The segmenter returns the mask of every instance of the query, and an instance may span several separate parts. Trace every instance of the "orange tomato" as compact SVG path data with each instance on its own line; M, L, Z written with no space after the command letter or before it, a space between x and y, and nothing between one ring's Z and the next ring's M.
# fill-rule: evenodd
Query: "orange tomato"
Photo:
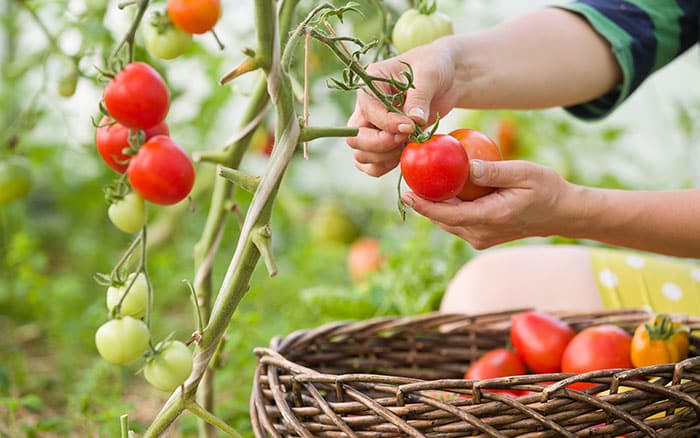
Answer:
M517 152L517 146L516 127L514 121L508 118L501 118L498 122L496 129L497 141L504 159L511 159Z
M652 318L647 322L638 325L635 330L630 349L632 363L636 367L640 367L677 362L686 358L689 350L688 328L672 321L668 315L660 314Z
M212 30L219 19L221 14L221 5L220 0L168 0L166 9L168 15L175 26L182 31L191 34L202 34Z
M350 246L347 258L348 271L352 279L356 282L360 282L366 278L371 274L379 270L384 263L385 257L380 248L380 242L372 238L364 237L358 239Z
M469 160L476 159L481 160L498 161L503 159L500 149L488 136L476 130L466 128L454 130L448 134L456 139L461 143L465 150ZM487 195L493 192L496 188L479 186L467 180L462 189L457 195L458 198L465 201L471 201L483 196Z

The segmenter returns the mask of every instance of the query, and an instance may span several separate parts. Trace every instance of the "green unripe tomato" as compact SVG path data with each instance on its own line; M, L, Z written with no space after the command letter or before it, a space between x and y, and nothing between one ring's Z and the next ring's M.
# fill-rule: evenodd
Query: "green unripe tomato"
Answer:
M145 323L139 319L127 316L119 319L113 319L100 326L95 335L95 342L98 352L107 362L117 365L127 365L139 359L145 352L148 347L150 333Z
M137 193L131 192L122 199L110 205L108 209L108 216L111 221L117 228L126 233L134 233L140 230L145 225L147 217L145 203L144 199Z
M454 33L452 21L448 16L442 13L434 11L428 14L423 13L416 9L407 9L399 18L395 24L392 34L392 41L394 46L399 53L403 53L411 49L431 42L442 36L451 35Z
M193 366L193 356L185 344L179 341L167 341L160 350L154 357L150 358L144 368L144 376L151 385L160 390L169 392L174 390L183 383L191 373Z
M65 70L59 78L56 85L56 89L58 94L63 97L67 98L73 96L76 90L79 74L77 68L74 64L69 64L65 69Z
M347 244L351 243L360 234L360 228L347 211L339 205L331 203L320 204L318 209L311 215L308 225L309 226L312 239L318 242L328 244L328 243Z
M136 278L131 288L123 300L120 309L120 316L130 316L136 318L143 318L146 312L148 299L148 285L145 276L141 273ZM106 296L106 301L107 307L110 313L118 305L128 286L133 278L134 274L132 272L128 277L125 283L121 286L115 285L108 288Z
M144 37L146 49L151 56L166 60L171 60L181 55L187 51L191 45L193 39L192 35L184 32L178 29L164 16L160 15L155 17L144 25Z
M32 188L33 182L33 177L29 160L21 156L12 156L7 159L0 161L0 206L9 204L11 202L26 197Z

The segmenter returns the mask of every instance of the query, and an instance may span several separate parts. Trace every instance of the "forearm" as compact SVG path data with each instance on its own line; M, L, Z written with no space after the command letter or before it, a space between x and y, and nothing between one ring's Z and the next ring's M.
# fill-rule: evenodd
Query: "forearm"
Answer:
M700 189L695 189L672 191L633 191L598 189L572 185L570 195L561 202L568 218L564 235L573 238L590 239L614 245L682 257L700 258Z
M448 43L456 69L455 92L459 95L458 106L468 108L497 108L530 109L570 105L590 100L608 92L621 82L621 71L608 43L582 18L573 13L554 8L548 8L529 13L485 31L448 37L440 41Z

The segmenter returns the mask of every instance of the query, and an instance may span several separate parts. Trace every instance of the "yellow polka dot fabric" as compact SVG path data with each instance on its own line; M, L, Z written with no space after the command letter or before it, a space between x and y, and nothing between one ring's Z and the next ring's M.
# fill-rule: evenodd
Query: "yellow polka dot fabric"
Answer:
M678 313L696 316L700 316L700 264L692 260L680 259L622 250L602 248L591 248L591 258L596 280L604 306L611 309L615 308L640 307L659 313Z

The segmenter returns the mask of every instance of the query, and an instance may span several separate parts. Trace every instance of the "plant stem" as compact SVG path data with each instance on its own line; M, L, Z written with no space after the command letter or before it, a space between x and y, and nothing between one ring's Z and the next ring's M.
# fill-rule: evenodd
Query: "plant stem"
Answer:
M195 415L209 424L218 428L230 436L235 437L242 438L242 436L234 429L219 418L205 409L195 402L187 402L186 405L187 409Z
M127 32L123 38L113 51L110 57L110 61L116 59L120 50L126 45L128 45L128 50L129 56L127 61L132 62L134 59L134 45L135 36L141 21L147 9L150 0L140 0L138 4L138 10Z
M359 128L343 127L303 127L300 136L300 141L305 142L320 138L341 137L352 137L357 135Z

